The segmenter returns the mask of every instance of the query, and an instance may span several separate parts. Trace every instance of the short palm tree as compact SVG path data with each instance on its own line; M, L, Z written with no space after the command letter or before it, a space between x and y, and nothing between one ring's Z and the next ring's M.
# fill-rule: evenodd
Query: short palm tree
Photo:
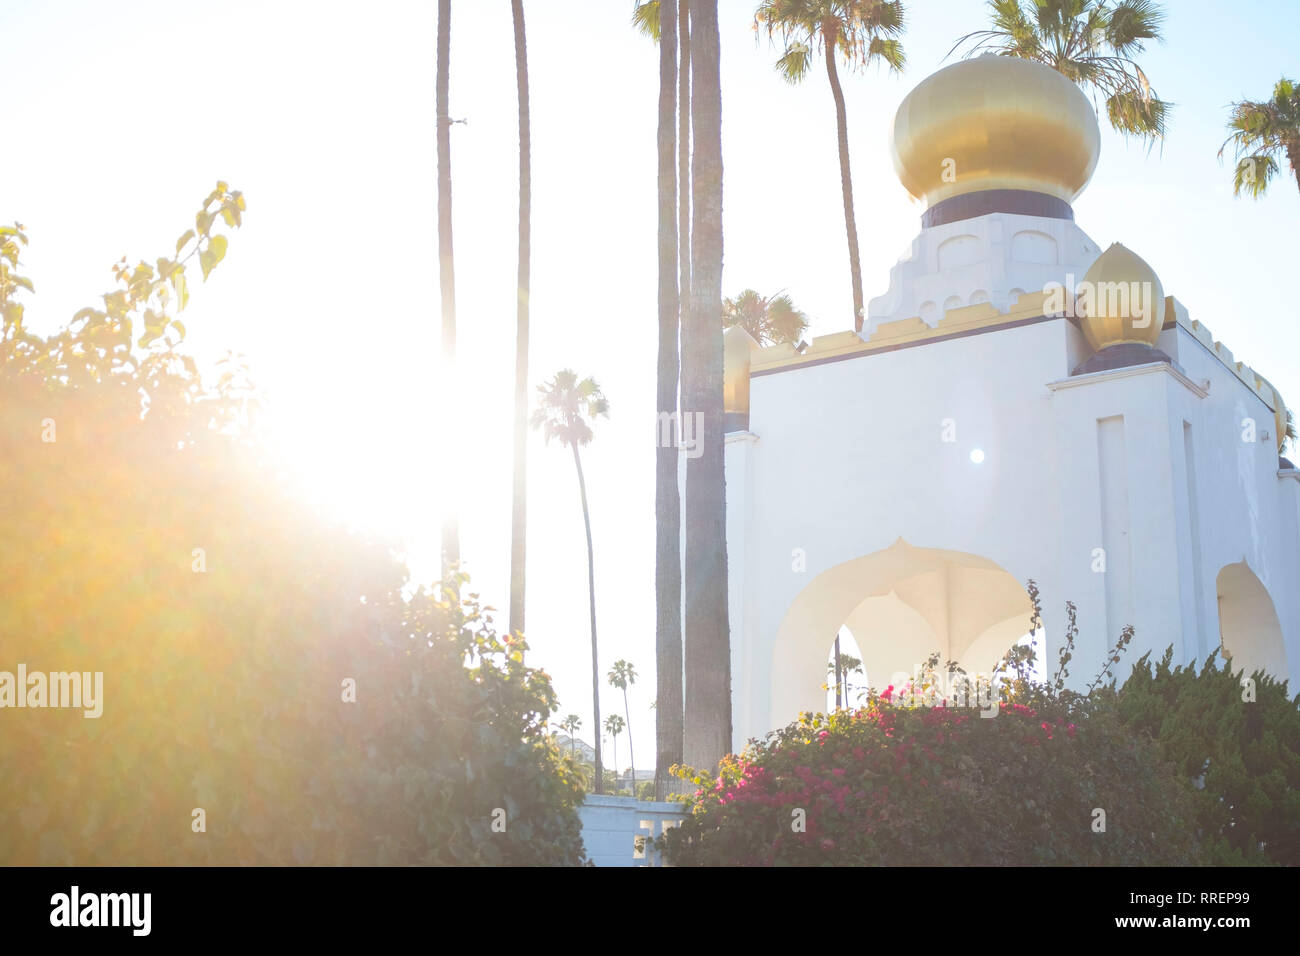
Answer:
M627 660L617 660L608 674L607 679L610 685L622 691L625 705L626 723L629 735L629 757L633 783L632 788L635 797L635 773L634 750L630 726L630 710L628 702L628 687L636 682L636 675L634 667Z
M973 32L959 39L953 50L972 40L967 57L986 51L1035 61L1053 68L1078 85L1104 97L1108 121L1117 132L1151 141L1164 137L1171 104L1157 97L1146 74L1133 57L1144 50L1146 40L1162 41L1163 9L1152 0L990 0L992 28Z
M538 387L541 398L531 418L532 427L541 429L548 445L553 438L571 449L578 478L587 545L592 666L593 709L595 733L594 754L596 793L603 793L603 774L600 739L599 673L594 582L594 563L590 517L579 448L588 444L593 436L590 424L597 417L608 414L608 404L594 378L588 377L579 381L574 371L566 369L557 373L552 380Z
M612 761L614 769L615 775L617 775L617 736L622 733L625 728L625 723L623 718L616 714L612 714L607 717L604 724L605 731L610 734L613 740L613 748L614 752ZM633 780L635 776L633 772Z
M828 665L828 674L834 673L835 682L836 708L849 705L849 682L848 678L850 673L862 673L862 661L854 656L841 653L838 635L835 642L834 658Z
M1300 87L1293 81L1284 77L1275 85L1271 99L1263 102L1245 101L1233 103L1228 126L1231 134L1219 151L1220 159L1229 143L1235 148L1234 195L1240 196L1243 191L1257 199L1264 194L1270 181L1280 170L1279 157L1284 154L1300 189Z
M808 327L807 315L796 308L790 296L784 293L778 293L772 296L764 296L752 289L746 289L733 298L725 299L723 305L723 327L740 325L761 345L785 344L798 345Z
M580 730L582 721L578 714L569 714L558 725L559 729L565 731L570 738L571 756L575 753L576 743L576 734Z
M845 102L836 66L836 51L850 68L862 68L874 62L885 64L890 70L901 71L906 58L898 38L904 31L904 10L902 0L762 0L755 14L755 28L765 28L770 37L780 34L785 48L775 67L790 84L801 82L811 69L814 51L823 53L836 111L841 185L849 253L855 331L861 331L864 317L861 269L851 179Z

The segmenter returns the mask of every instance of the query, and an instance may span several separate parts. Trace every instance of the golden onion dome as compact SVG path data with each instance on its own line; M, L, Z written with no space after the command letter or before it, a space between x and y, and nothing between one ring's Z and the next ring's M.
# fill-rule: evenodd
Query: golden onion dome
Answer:
M751 353L759 345L741 325L733 325L725 330L723 337L724 393L724 413L729 426L748 429Z
M1141 258L1121 244L1115 242L1095 261L1076 290L1075 309L1080 318L1082 329L1090 345L1096 350L1120 343L1132 342L1155 346L1164 322L1166 304L1163 288L1154 270Z
M895 118L891 144L896 172L909 193L931 205L954 196L992 189L1020 190L1046 194L1068 203L1081 193L1093 174L1100 152L1100 134L1095 110L1075 84L1048 66L1019 58L988 54L956 63L927 77L902 100Z

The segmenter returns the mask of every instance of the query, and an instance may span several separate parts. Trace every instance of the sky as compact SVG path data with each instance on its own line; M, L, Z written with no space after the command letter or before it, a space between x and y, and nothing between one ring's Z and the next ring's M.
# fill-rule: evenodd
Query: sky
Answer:
M46 335L112 287L111 263L166 255L218 178L245 193L249 210L210 282L191 285L187 347L207 370L227 349L244 354L268 404L268 433L310 502L324 514L401 536L415 580L435 578L441 511L457 500L463 557L476 590L507 617L517 212L517 108L512 27L508 0L453 0L451 50L452 164L459 351L455 377L440 370L434 123L436 5L431 0L354 2L0 1L0 62L8 95L0 144L0 222L22 221L32 241L22 259L38 293L28 301L28 325ZM632 0L526 0L533 144L532 383L567 367L598 378L611 405L584 457L593 526L602 676L619 657L633 662L640 676L629 698L634 741L644 770L653 751L654 641L654 384L656 349L657 48L629 27ZM1216 159L1230 102L1266 98L1281 74L1300 78L1300 3L1289 0L1166 2L1165 41L1140 58L1158 95L1176 104L1165 143L1152 150L1103 129L1101 159L1091 184L1074 205L1077 223L1103 247L1119 240L1147 260L1193 316L1300 408L1300 298L1293 292L1300 192L1284 177L1261 202L1232 198L1231 163ZM720 2L724 183L724 293L788 291L820 335L850 328L851 305L832 100L823 70L791 88L771 68L779 51L753 31L753 0ZM843 77L866 298L885 292L889 269L919 230L920 207L896 181L887 140L902 96L943 64L955 40L988 22L981 0L910 0L902 76L871 69ZM530 438L527 612L531 662L553 674L563 713L578 712L590 740L590 670L585 541L572 458ZM615 690L605 690L601 714L623 711Z

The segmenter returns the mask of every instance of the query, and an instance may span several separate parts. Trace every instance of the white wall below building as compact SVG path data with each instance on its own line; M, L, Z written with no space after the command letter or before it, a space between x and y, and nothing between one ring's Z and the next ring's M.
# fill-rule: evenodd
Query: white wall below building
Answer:
M650 846L638 851L638 838L657 839L668 828L675 826L686 817L678 803L633 800L629 797L589 794L578 810L586 856L596 866L609 867L662 866L660 855Z

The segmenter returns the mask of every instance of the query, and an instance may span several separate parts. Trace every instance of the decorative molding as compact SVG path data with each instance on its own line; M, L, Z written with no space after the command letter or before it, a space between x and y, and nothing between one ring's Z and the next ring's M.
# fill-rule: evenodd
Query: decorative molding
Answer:
M1161 361L1115 369L1086 373L1047 383L1047 387L1054 392L1095 383L1132 377L1164 371L1199 398L1205 398L1209 395L1210 382L1196 383L1185 374L1166 362Z
M946 333L935 330L913 339L877 344L862 342L859 347L836 354L826 355L814 353L790 358L780 358L763 364L758 356L751 367L751 378L876 354L910 348L982 334L1012 329L1049 321L1066 321L1062 316L1040 315L988 324Z

